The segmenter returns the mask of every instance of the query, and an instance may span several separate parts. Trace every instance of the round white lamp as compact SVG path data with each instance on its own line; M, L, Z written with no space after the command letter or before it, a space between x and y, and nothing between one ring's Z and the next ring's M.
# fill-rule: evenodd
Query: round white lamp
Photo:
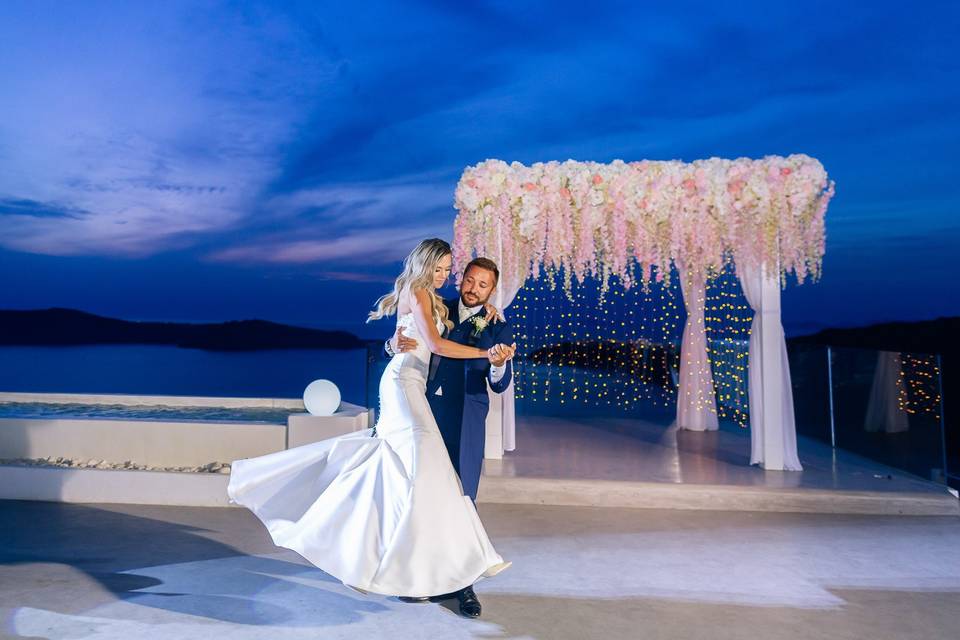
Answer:
M329 416L336 412L340 405L341 401L341 395L339 389L333 382L323 379L319 379L310 383L304 391L303 400L305 408L311 415L318 416Z

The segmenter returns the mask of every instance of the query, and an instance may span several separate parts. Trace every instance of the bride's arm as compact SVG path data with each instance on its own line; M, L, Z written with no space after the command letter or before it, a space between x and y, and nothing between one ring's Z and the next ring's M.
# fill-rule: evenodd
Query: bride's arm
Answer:
M419 333L432 353L445 357L460 359L488 358L487 350L479 349L442 338L437 329L432 313L432 304L430 296L427 291L421 289L411 292L410 300L414 315L414 319Z

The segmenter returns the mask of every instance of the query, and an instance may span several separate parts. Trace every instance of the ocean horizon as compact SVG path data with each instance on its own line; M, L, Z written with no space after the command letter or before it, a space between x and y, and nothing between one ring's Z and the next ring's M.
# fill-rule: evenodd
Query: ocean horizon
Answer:
M213 351L164 345L80 345L76 346L0 346L0 392L77 393L299 398L308 384L317 379L329 379L339 387L343 402L366 405L366 350L282 349L236 352Z

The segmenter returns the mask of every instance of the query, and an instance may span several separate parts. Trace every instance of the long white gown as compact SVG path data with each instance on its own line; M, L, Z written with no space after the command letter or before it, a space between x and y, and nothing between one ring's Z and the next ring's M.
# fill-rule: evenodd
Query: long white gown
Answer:
M378 594L420 597L454 592L510 566L493 548L470 498L464 495L425 395L425 387L430 353L421 339L416 350L393 357L380 380L380 411L375 437L370 429L259 457L233 461L228 489L231 501L247 507L265 524L275 544L290 549L349 586ZM407 336L418 337L412 312L397 318Z

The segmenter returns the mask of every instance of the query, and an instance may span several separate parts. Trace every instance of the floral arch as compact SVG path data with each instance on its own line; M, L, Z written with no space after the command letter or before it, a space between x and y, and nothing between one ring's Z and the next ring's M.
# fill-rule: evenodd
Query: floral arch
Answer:
M507 307L530 276L563 274L565 288L589 275L606 283L616 275L626 288L669 277L672 267L677 267L688 318L682 341L677 420L679 428L707 431L718 427L703 327L703 292L708 273L733 262L747 300L754 311L748 360L752 461L770 469L799 470L790 378L780 314L780 290L790 273L800 282L820 277L825 238L825 212L835 189L820 162L803 154L732 160L713 158L691 162L655 161L597 163L568 161L524 165L491 159L464 170L455 196L454 263L460 268L475 254L497 260L502 274L496 304ZM487 448L514 449L513 396L492 398Z

